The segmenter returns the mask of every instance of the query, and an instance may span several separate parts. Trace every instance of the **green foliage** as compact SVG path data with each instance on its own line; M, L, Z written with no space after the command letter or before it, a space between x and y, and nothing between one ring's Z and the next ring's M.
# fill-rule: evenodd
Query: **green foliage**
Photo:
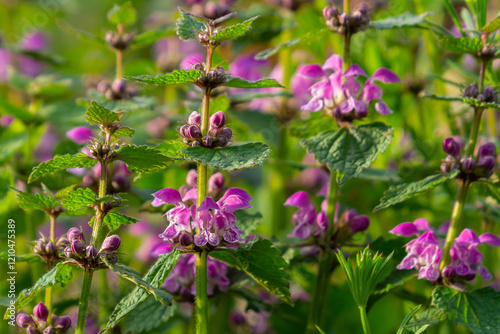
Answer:
M480 39L474 38L464 37L456 38L448 36L438 36L438 41L442 48L451 51L455 53L464 54L469 54L476 55L480 51L482 47L482 43Z
M0 138L0 162L3 162L11 157L27 142L29 137L27 132L23 132L12 136L8 135L7 130Z
M128 127L120 127L118 130L113 133L113 135L118 137L121 136L127 136L132 137L135 132L136 131Z
M330 117L321 115L321 113L310 113L310 118L303 120L299 120L292 123L290 127L290 133L295 136L301 139L306 139L314 136L319 133L334 130L337 128L336 122Z
M415 333L422 333L426 330L432 325L438 324L446 319L446 315L441 309L435 308L430 308L422 312L415 314L411 321L407 324L406 328L411 331Z
M500 332L500 314L498 311L500 308L500 293L489 287L482 288L471 292L462 292L446 286L437 286L433 293L433 304L448 314L448 317L458 324L459 323L468 328L475 334L491 334Z
M206 29L206 24L197 20L197 19L188 13L180 9L180 13L181 15L176 24L176 31L179 38L186 41L190 39L197 39L200 32Z
M224 86L236 88L270 88L274 87L285 88L274 79L268 78L261 79L256 81L248 81L244 79L236 77L229 77Z
M479 108L487 108L500 109L500 103L496 102L484 102L477 99L469 98L465 98L464 97L463 102Z
M461 97L448 96L442 95L438 95L426 92L423 92L419 94L419 97L428 98L436 100L449 101L463 101L463 98Z
M29 304L42 290L49 286L53 286L57 284L63 287L71 280L72 276L72 271L71 266L63 263L58 263L55 267L45 274L38 280L34 286L29 289L22 290L19 295L15 302L14 307L15 311L19 311L25 306ZM8 319L9 315L9 310L7 310L4 316L4 319Z
M494 32L499 29L500 29L500 17L497 17L488 24L482 27L481 29L483 32L490 33Z
M262 222L262 216L259 212L252 214L248 213L243 210L235 212L237 224L241 231L245 233L241 236L246 239Z
M162 154L170 158L175 159L184 159L187 157L186 156L182 151L187 148L185 144L179 141L165 141L156 147L161 153Z
M147 281L143 279L139 275L136 271L129 267L122 264L112 264L104 257L100 258L105 262L109 269L113 271L123 278L131 282L139 288L146 292L148 294L154 296L155 299L160 302L164 305L169 306L172 304L172 296L164 290L152 285Z
M183 151L186 155L186 159L196 161L209 166L222 170L230 171L243 169L253 167L262 164L271 152L269 146L260 142L253 142L239 145L233 145L222 148L209 149L200 146L196 147L188 147Z
M187 70L175 70L172 72L161 75L153 76L144 75L140 76L132 77L125 77L125 79L137 81L149 84L164 85L174 85L190 83L194 83L199 78L203 75L200 71L192 69Z
M274 47L269 49L264 50L255 55L255 59L261 60L266 59L278 53L283 50L291 47L294 46L299 43L300 39L292 39L292 40L284 42L278 44Z
M427 22L426 17L430 15L430 12L426 12L422 14L418 15L408 12L395 16L392 16L381 20L371 21L368 27L380 30L407 27L420 27Z
M97 161L93 159L82 153L77 154L73 155L68 154L64 155L57 155L53 158L45 162L40 163L38 166L34 167L32 172L29 177L28 182L29 184L38 178L45 175L56 171L65 170L71 168L82 167L89 168L95 165Z
M40 262L42 261L41 257L40 257L36 254L23 254L25 255L14 256L15 260L16 263L21 262L33 263ZM3 261L8 261L11 257L7 251L3 252L0 252L0 262Z
M31 194L12 188L12 189L16 191L17 197L18 202L20 207L24 210L32 210L32 209L41 211L48 212L57 207L61 204L53 197L45 195L39 193L35 194Z
M23 108L14 106L6 99L2 98L1 100L0 98L0 110L3 114L7 114L19 119L23 121L28 121L33 119L35 117L30 112Z
M63 199L63 205L66 209L71 210L77 210L81 208L86 206L95 205L97 201L96 195L92 189L88 188L79 188L75 190L68 192L66 196Z
M101 124L104 126L108 126L114 122L118 122L120 118L118 114L109 110L95 102L96 101L91 101L89 106L85 115L85 120L90 124Z
M391 141L393 136L393 128L381 123L372 123L359 126L343 127L336 131L329 131L321 133L311 138L301 141L308 151L315 154L317 160L321 163L327 163L329 168L338 172L339 183L343 183L350 179L358 176L364 168L368 168L376 158L378 154L384 153Z
M356 255L357 264L353 269L350 258L346 260L343 254L340 250L336 253L337 258L346 275L348 284L355 301L359 307L366 307L368 300L376 285L385 267L392 257L392 253L385 259L379 253L372 254L368 247Z
M285 270L287 267L287 262L280 256L280 251L273 247L273 244L268 240L258 238L255 242L251 242L240 246L237 250L228 249L218 252L211 252L210 256L214 258L225 262L229 265L244 271L257 282L268 291L279 297L284 301L291 304L289 286L290 275Z
M128 333L139 333L148 332L161 326L163 331L169 326L165 324L174 314L177 308L175 303L171 306L166 306L157 301L153 298L148 298L146 301L136 307L133 312L128 315L125 320L125 331Z
M219 43L223 41L228 40L235 39L245 34L251 27L252 22L260 16L255 16L241 23L231 26L225 28L220 30L209 38L213 41Z
M163 155L162 155L158 149L148 146L143 146L127 145L122 147L117 151L117 155L116 159L124 162L129 169L140 172L146 172L157 169L163 168L172 164L176 161Z
M147 300L149 296L146 291L136 286L132 292L118 302L104 329L100 331L100 334L104 333L115 326L120 320L136 309L139 305ZM147 282L152 286L156 288L160 287L176 264L181 252L176 248L170 253L165 255L161 255L158 261L151 267L146 275L145 275L143 280Z
M113 212L108 212L104 218L103 222L103 226L107 226L108 227L110 231L114 231L118 229L121 225L126 224L136 223L139 221L138 220L132 217L119 213Z
M105 49L110 49L107 47L107 43L104 40L104 39L100 37L90 33L77 29L73 27L67 23L61 20L56 20L57 25L64 31L69 34L75 36L83 41L91 43Z
M175 35L175 29L171 28L161 30L157 31L147 31L135 36L131 46L132 51L133 50L148 46L165 37Z
M122 5L115 4L109 12L108 11L107 17L110 23L117 25L121 24L122 25L129 25L133 23L137 20L137 13L130 2L127 2Z
M452 180L460 173L457 169L448 174L438 174L429 176L424 179L415 182L391 186L388 190L384 192L384 196L381 200L380 204L373 210L376 211L387 208L391 206L422 194L431 189L435 188L448 180Z

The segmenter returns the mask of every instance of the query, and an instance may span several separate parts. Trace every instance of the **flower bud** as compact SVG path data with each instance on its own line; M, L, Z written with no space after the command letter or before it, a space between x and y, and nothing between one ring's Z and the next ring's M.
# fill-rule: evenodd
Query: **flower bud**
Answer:
M246 319L244 315L241 312L235 311L231 313L231 322L236 326L246 325Z
M472 157L468 157L470 158L464 158L461 160L462 170L465 172L471 172L475 169L476 165L476 163Z
M108 31L107 33L106 31L105 37L105 41L109 44L113 41L115 34L113 31Z
M187 136L185 137L192 139L197 139L202 137L201 131L200 130L198 126L194 125L190 125L187 129L186 132Z
M53 324L55 327L57 329L63 332L63 333L67 331L71 326L72 322L70 317L68 316L61 316L54 321Z
M369 217L365 215L359 215L355 217L354 217L350 225L351 232L354 234L358 232L360 232L364 231L369 227L370 221Z
M193 242L193 237L188 233L182 233L179 239L180 244L185 247L188 246L190 246Z
M72 252L71 247L66 247L64 250L64 252L65 256L69 258L71 257L73 253Z
M179 130L181 136L185 138L188 138L188 134L187 131L189 127L189 125L183 125Z
M106 254L106 258L110 264L116 264L118 260L118 257L115 255L110 255Z
M356 10L357 10L364 14L367 14L369 10L369 8L368 4L364 3L361 3L357 5Z
M450 138L446 138L443 142L443 148L444 152L448 154L453 157L458 158L460 153L460 145L453 139L455 138L448 137Z
M215 194L219 192L224 186L224 178L222 174L218 172L214 174L209 178L208 183L208 190L210 193Z
M48 253L55 253L57 250L56 246L50 241L49 241L45 247L45 251Z
M121 94L125 92L126 88L126 83L124 80L120 79L115 79L112 84L111 88L114 93Z
M38 240L33 248L34 253L40 254L44 252L45 251L45 247L42 241L40 239L39 242Z
M85 250L85 245L81 242L78 239L71 244L71 252L75 254L80 254L84 252Z
M19 313L16 318L16 321L19 327L26 328L30 325L34 325L35 323L31 316L28 315L24 313Z
M203 137L203 146L206 147L212 147L213 142L213 138L207 135Z
M358 10L357 10L353 13L352 18L352 22L355 24L360 24L363 20L363 14Z
M225 114L221 111L218 111L211 116L209 120L209 125L210 129L221 129L225 126L226 120Z
M38 334L38 332L34 326L31 325L27 327L26 332L28 334Z
M486 156L479 159L479 163L478 166L483 169L488 171L493 169L495 165L495 158L491 156Z
M229 128L226 127L222 129L219 134L222 137L227 137L229 140L232 136L232 130Z
M323 14L324 18L328 21L329 20L335 16L335 12L333 8L329 6L328 6L323 9Z
M195 147L200 146L200 142L198 141L193 141L191 144L192 147Z
M102 94L105 94L111 87L111 85L106 81L100 81L97 86L97 91Z
M55 332L53 327L51 326L46 328L45 329L43 332L43 334L54 334Z
M467 281L471 281L476 277L476 273L469 273L466 275L462 276L463 279Z
M91 258L93 259L97 257L98 253L97 249L92 245L88 245L86 249L86 256L87 258Z
M186 177L186 184L190 187L192 188L197 186L198 174L196 170L194 169L190 169Z
M221 136L216 143L216 146L223 147L224 147L228 144L229 140L227 137L223 137Z
M486 156L496 156L496 146L491 142L487 142L489 143L484 144L479 147L478 154L479 158Z
M477 97L479 92L477 84L474 82L465 88L463 93L464 97L469 98L475 98Z
M349 23L351 19L349 15L350 14L344 13L342 13L339 17L339 23L344 26L349 24Z
M188 124L193 125L197 125L199 126L201 122L201 118L200 114L196 111L193 111L188 118Z
M70 243L72 243L77 240L83 240L83 236L82 232L79 228L73 227L74 228L70 228L67 234L67 238Z
M455 272L452 266L451 265L447 265L442 269L442 273L443 277L447 278L448 279L453 279L451 278L455 277Z
M117 250L119 247L121 243L120 237L117 235L114 235L107 237L104 241L101 247L101 251L109 252L113 252Z
M48 308L42 303L41 302L36 306L35 306L33 310L33 314L35 318L37 321L46 322L47 318L48 318L49 312Z

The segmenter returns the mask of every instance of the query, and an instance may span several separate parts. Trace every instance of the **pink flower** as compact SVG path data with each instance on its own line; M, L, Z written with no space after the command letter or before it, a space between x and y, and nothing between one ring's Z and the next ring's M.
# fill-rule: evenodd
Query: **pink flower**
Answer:
M81 126L72 129L66 132L67 137L71 139L73 141L78 144L84 144L88 142L93 136L93 133L91 129L87 127Z

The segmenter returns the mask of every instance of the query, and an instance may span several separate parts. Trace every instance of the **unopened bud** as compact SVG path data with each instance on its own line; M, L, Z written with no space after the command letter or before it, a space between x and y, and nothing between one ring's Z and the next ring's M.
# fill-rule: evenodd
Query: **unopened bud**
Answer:
M111 87L111 85L106 81L100 81L97 86L97 91L102 94L105 94Z
M31 325L27 327L26 332L28 334L37 334L39 333L34 326Z
M352 21L354 24L358 24L362 22L363 18L363 13L362 15L361 11L358 10L354 12L352 16Z
M454 278L455 276L455 272L452 266L450 265L446 265L442 270L442 274L445 278L450 279Z
M223 175L219 172L214 174L209 178L208 183L208 191L213 194L219 192L224 186L224 179Z
M83 240L83 236L82 231L78 228L74 227L69 229L67 234L67 238L70 243L72 243L77 240Z
M17 314L16 321L19 327L26 328L30 325L34 325L35 323L31 316L28 315L24 313Z
M92 245L88 245L86 249L86 256L87 258L91 258L93 259L97 257L98 252L96 248Z
M48 253L53 253L57 251L55 250L57 250L55 245L50 241L49 241L45 247L45 251Z
M339 17L339 23L344 26L348 25L351 19L348 13L342 13Z
M186 131L187 136L185 137L192 139L197 139L202 137L202 135L199 127L195 125L190 125Z
M190 115L188 119L188 124L193 125L197 125L199 126L201 121L201 117L199 113L197 111L193 111Z
M450 138L446 138L443 142L443 148L444 152L448 154L453 157L458 158L460 153L460 145L453 139L455 138L448 137Z
M496 146L491 142L489 142L480 146L478 151L478 155L480 158L486 156L496 156Z
M46 328L45 328L43 332L43 334L54 334L55 332L53 327L51 326Z
M186 177L186 182L188 186L192 188L197 186L198 174L196 170L194 169L191 170L190 169Z
M474 82L465 88L465 89L463 93L464 97L469 98L475 98L477 97L479 92L477 84Z
M223 137L227 137L229 140L232 136L232 130L230 128L226 127L222 129L219 134Z
M70 317L68 316L62 316L58 318L57 319L57 320L53 322L54 327L59 330L63 332L63 333L67 331L71 326L72 322Z
M328 6L323 9L323 15L324 17L327 21L334 17L334 9L332 7Z
M119 94L123 94L126 90L126 83L124 80L120 79L115 79L112 84L111 88L114 93Z
M361 3L357 5L356 9L362 13L365 14L367 14L369 10L369 8L368 4L364 3Z
M369 217L365 215L359 215L355 217L354 217L350 225L351 232L354 234L355 233L364 231L369 227L370 221Z
M33 314L35 318L37 321L46 322L47 318L48 318L49 312L48 308L42 303L41 302L36 306L35 306L33 310Z
M495 165L495 158L491 156L486 156L479 159L479 163L478 166L483 169L488 171L493 169Z
M117 235L114 235L107 237L104 241L101 247L101 251L110 252L116 251L119 247L121 243L121 240L119 236Z
M190 234L186 233L182 233L180 237L179 241L182 246L186 247L192 244L193 242L193 238Z
M471 172L475 169L476 165L476 163L472 157L468 157L470 158L463 158L461 161L462 168L464 172Z
M208 136L204 136L202 140L203 142L203 146L206 147L211 147L213 143L213 138L207 135Z

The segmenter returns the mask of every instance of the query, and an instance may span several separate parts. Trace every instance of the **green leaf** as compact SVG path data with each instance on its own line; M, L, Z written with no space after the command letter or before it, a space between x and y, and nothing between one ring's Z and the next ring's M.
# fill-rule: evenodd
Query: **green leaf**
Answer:
M259 212L252 214L248 213L244 210L240 210L235 213L237 221L237 224L241 231L245 232L241 237L245 238L249 237L252 232L262 223L262 216Z
M327 333L323 331L320 327L316 325L317 326L315 326L319 333L321 334L325 334Z
M14 256L15 262L21 262L34 263L42 261L41 257L36 254L23 254L25 255ZM7 251L3 252L0 252L0 261L9 261L9 257L10 259L12 258L9 253Z
M406 328L411 331L417 333L422 333L432 325L438 324L446 319L446 314L441 309L435 308L431 308L416 314L407 325Z
M115 326L119 321L135 309L149 297L148 293L137 286L132 292L119 301L110 317L104 329L100 331L100 334L104 333ZM152 286L156 288L161 286L177 262L181 253L176 247L171 253L165 255L161 255L158 261L152 266L144 277L144 281L148 282Z
M33 209L42 211L47 212L52 210L61 205L54 197L46 196L39 193L35 194L31 194L12 188L12 189L16 191L17 197L18 202L20 207L24 210L29 210Z
M244 79L237 77L229 77L224 86L236 88L270 88L274 87L285 88L274 79L268 78L261 79L256 81L248 81Z
M292 123L290 127L290 133L295 136L301 139L306 139L314 136L319 133L327 131L334 130L337 128L336 122L330 117L321 115L321 113L310 113L310 117L304 120L300 120Z
M217 43L227 40L235 39L245 34L251 27L252 22L260 16L255 16L241 23L231 26L225 28L218 31L217 33L210 37L210 41L211 40Z
M500 293L489 287L482 288L471 292L461 292L452 288L444 286L437 286L433 293L433 304L444 311L456 324L460 324L470 329L473 333L480 334L485 334L500 333L500 312L497 311L500 309Z
M53 286L59 283L63 288L72 277L72 271L71 266L67 265L63 263L58 263L56 267L55 267L45 274L36 282L34 286L29 289L25 289L21 291L17 299L15 300L14 309L16 312L20 310L25 306L31 302L43 289L49 286ZM9 318L10 313L8 312L11 310L7 310L4 316L5 320Z
M154 329L158 328L162 325L162 330L168 329L165 325L168 320L173 316L177 308L175 303L171 306L165 306L151 297L144 302L136 307L133 312L128 315L125 320L125 332L130 333L138 333L149 332Z
M268 58L278 53L283 50L291 47L299 43L300 39L292 39L292 40L284 42L278 44L274 47L269 49L264 50L256 54L254 58L258 60L263 60Z
M465 98L464 97L463 102L479 108L487 108L500 109L500 103L490 102L485 102L475 99L469 98Z
M75 190L68 193L66 197L63 198L63 205L67 210L74 211L86 206L93 205L97 203L97 199L96 195L92 189L88 188L79 188Z
M135 132L136 131L128 127L121 127L116 131L115 131L113 135L118 137L119 136L127 136L132 137L132 136Z
M1 100L0 98L0 110L3 114L7 114L19 119L23 121L28 121L33 119L34 117L35 116L25 109L20 107L17 107L9 103L9 102L6 98L2 98Z
M137 81L149 84L164 85L173 85L190 83L194 83L199 78L203 75L200 71L192 69L188 70L175 70L172 72L163 75L151 76L145 75L133 77L125 77L125 79Z
M434 188L447 181L455 178L460 173L457 169L448 174L438 174L429 176L424 179L419 181L392 186L386 191L385 191L380 203L374 210L374 212L391 206L422 194L429 190Z
M112 8L107 14L108 21L113 24L117 25L121 24L122 25L129 25L133 23L137 20L137 13L130 2L127 2L122 5L115 4Z
M90 33L77 29L73 27L67 23L61 20L56 20L57 25L64 31L69 34L73 35L82 40L99 46L105 49L109 50L108 44L106 43L104 39L100 37Z
M115 122L119 122L119 115L109 110L95 102L96 101L91 101L89 106L85 115L85 120L90 124L101 124L107 126Z
M461 97L448 96L442 95L438 95L427 92L423 92L419 94L420 99L421 98L428 98L436 100L451 101L463 101L463 98Z
M140 220L138 220L132 217L127 216L123 214L114 212L108 212L104 218L103 225L108 227L110 231L114 231L120 227L121 225L126 224L136 223Z
M482 47L482 43L480 39L474 38L464 37L456 38L448 36L439 36L438 39L439 44L445 49L449 50L455 53L463 54L465 53L475 55L480 51Z
M272 243L268 240L258 238L255 242L246 244L241 246L236 250L228 249L218 252L211 252L210 256L214 258L225 262L229 265L244 271L257 282L268 291L279 297L284 301L291 304L289 287L290 277L286 271L287 265L286 261L280 256L280 251L273 247Z
M179 141L165 141L156 147L161 153L162 154L170 158L175 159L184 159L187 157L186 156L182 151L187 148L185 144Z
M101 257L102 261L106 263L109 268L123 278L131 282L138 287L147 293L155 297L155 299L162 303L163 305L170 306L172 303L172 296L164 290L159 288L151 284L147 281L140 277L136 271L129 267L122 264L111 264L105 257Z
M228 95L223 94L213 98L210 102L210 109L211 113L219 111L225 112L229 109L230 105L230 102L227 96Z
M181 17L177 20L176 27L176 31L179 38L186 41L190 39L198 39L198 34L206 28L206 24L197 20L197 19L188 13L180 9Z
M419 306L414 307L409 314L405 317L396 334L404 334L406 327L409 322L415 315L421 307L423 305L417 305Z
M317 160L321 163L327 163L330 170L334 170L338 171L338 178L340 183L344 183L351 178L357 177L363 169L369 167L376 158L378 154L385 152L393 137L393 128L381 123L372 123L359 126L344 127L336 131L327 131L308 139L301 141L308 151L315 154Z
M239 145L233 145L222 148L218 148L210 149L199 146L197 147L189 147L184 150L187 159L196 161L209 166L222 170L230 171L243 169L253 167L262 164L266 158L270 155L271 149L266 144L259 142L253 142Z
M500 17L497 17L488 24L481 28L482 31L487 33L491 33L496 31L496 30L500 29Z
M418 15L408 12L399 15L386 18L381 20L371 21L368 27L380 30L407 27L421 27L426 22L426 17L430 15L430 12L426 12L422 14Z
M27 131L11 136L7 136L7 130L0 140L0 163L12 157L15 153L19 151L27 141L29 136Z
M135 36L131 46L132 51L140 48L148 46L165 37L175 35L175 29L171 28L161 30L157 31L147 31L136 36Z
M35 167L29 177L28 183L30 183L42 176L56 171L65 170L70 168L81 167L89 168L95 165L97 161L93 159L82 153L79 153L75 155L65 154L67 155L56 155L52 159L42 163Z
M127 146L123 146L118 150L116 159L123 161L129 169L140 172L147 172L151 170L162 168L170 165L176 161L161 154L159 150L153 147L145 146L125 145Z

